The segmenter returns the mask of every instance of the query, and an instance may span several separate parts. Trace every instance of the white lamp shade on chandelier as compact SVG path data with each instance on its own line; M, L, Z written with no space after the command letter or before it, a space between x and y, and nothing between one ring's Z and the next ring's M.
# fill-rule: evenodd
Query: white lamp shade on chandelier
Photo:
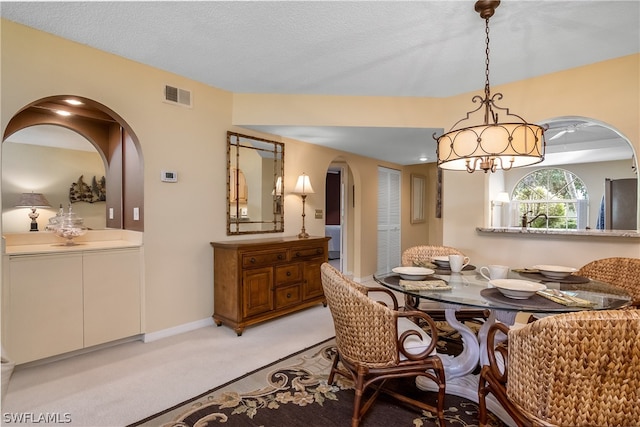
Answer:
M492 159L498 168L506 170L516 167L522 167L541 162L544 158L544 148L543 127L527 123L500 123L498 124L489 124L455 130L441 136L438 140L438 150L439 166L444 169L464 171L492 169L482 163L488 159Z

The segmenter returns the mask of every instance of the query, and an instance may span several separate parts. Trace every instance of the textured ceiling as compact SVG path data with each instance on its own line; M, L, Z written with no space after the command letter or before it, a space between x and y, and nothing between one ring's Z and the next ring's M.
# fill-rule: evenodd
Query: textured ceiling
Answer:
M484 84L484 22L473 9L474 1L336 1L316 2L312 1L148 2L1 2L1 17L214 86L237 93L257 93L443 97L481 90ZM640 3L636 1L508 1L504 0L491 20L491 85L501 84L640 52ZM434 130L403 130L395 135L391 129L379 129L372 143L372 128L343 129L349 134L340 133L340 128L315 128L277 127L278 134L403 164L416 163L426 146L431 157L436 149L431 137ZM407 150L397 150L389 155L382 150L390 140L403 143Z

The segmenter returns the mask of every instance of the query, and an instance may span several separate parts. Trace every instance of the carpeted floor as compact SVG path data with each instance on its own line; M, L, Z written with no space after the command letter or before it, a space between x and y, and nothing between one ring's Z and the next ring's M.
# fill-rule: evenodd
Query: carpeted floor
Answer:
M349 426L353 407L353 390L351 381L338 375L333 385L326 384L335 349L335 341L330 339L216 388L167 410L135 423L129 427L164 427L211 426L215 425L280 427L289 426ZM433 414L404 405L382 394L362 421L363 427L412 426L436 426ZM464 427L477 426L477 404L448 394L445 401L445 417L448 425ZM417 396L435 401L435 393L419 391L412 380L398 380L397 386L414 392ZM455 350L455 336L448 345L447 340L442 343L447 352ZM490 425L498 427L505 425L494 417Z

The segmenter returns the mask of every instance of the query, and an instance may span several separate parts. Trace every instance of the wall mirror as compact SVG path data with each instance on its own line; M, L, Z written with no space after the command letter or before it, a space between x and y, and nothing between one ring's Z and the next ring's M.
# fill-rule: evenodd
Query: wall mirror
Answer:
M227 235L270 233L284 232L284 224L284 143L282 143L228 131L227 139Z

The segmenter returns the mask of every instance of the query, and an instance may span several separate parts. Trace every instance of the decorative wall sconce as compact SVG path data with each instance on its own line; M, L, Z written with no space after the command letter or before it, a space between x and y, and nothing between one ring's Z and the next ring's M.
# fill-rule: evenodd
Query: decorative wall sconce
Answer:
M20 208L27 207L31 209L31 211L28 215L31 220L30 231L39 231L38 228L37 219L40 214L36 212L36 208L46 208L51 207L48 201L45 196L41 193L33 193L22 193L18 202L15 206Z
M492 200L491 205L491 222L490 226L493 227L494 225L494 207L497 206L501 206L506 203L506 204L510 203L509 194L506 192L499 192L496 197L496 199Z
M302 227L301 231L298 235L298 238L308 238L309 236L305 229L305 206L306 198L308 194L313 194L314 191L311 185L309 177L304 173L298 177L296 185L293 191L296 194L300 194L302 201Z
M472 102L481 104L474 110L470 111L446 133L437 138L433 135L437 142L438 168L452 170L465 170L470 173L479 170L494 172L498 169L508 170L514 167L528 166L543 161L545 148L544 129L540 126L528 123L521 117L510 112L508 108L498 107L495 102L502 99L502 93L491 95L489 79L489 19L500 4L500 0L480 0L475 3L475 10L485 22L486 60L484 98L478 95L472 97ZM455 129L460 123L469 119L471 115L483 109L484 120L481 124ZM498 122L498 110L504 112L503 122ZM504 122L504 116L508 121Z

